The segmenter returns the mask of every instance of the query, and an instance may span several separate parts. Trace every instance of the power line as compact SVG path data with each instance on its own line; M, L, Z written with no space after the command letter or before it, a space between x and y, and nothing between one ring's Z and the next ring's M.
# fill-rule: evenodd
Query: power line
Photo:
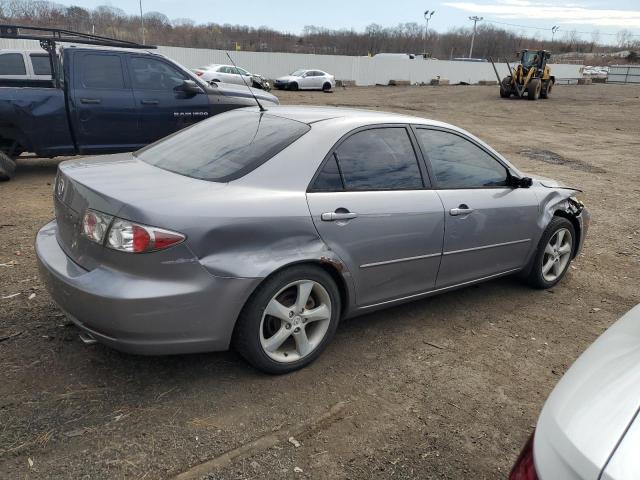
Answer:
M485 18L485 22L495 24L508 26L529 29L544 31L551 31L551 28L538 27L521 25L502 22L491 20L486 20ZM598 33L600 35L617 36L617 33L609 33L596 31L592 31L588 32L571 30L570 31L575 33L580 34L590 35L594 33ZM629 36L636 37L640 37L640 34L629 34Z

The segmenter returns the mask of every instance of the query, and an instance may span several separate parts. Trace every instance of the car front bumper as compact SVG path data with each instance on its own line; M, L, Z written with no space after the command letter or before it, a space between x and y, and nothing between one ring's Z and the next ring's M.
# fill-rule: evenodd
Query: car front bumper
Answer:
M89 271L76 264L63 250L56 237L57 223L52 220L37 233L35 245L40 274L54 300L77 326L99 342L118 350L130 353L148 355L180 354L224 350L228 349L237 315L260 279L224 278L211 275L196 260L184 278L170 278L160 279L134 275L105 267L99 267Z
M575 248L574 258L578 256L582 251L584 244L585 239L590 226L591 220L591 216L589 212L586 207L583 207L580 213L576 217L578 222L580 226L580 232L578 245L576 249Z

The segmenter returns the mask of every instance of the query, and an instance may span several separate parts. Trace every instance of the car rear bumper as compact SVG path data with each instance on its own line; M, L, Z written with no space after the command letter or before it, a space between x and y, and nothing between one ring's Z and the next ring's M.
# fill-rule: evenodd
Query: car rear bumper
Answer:
M179 354L223 350L228 348L236 319L246 300L260 279L224 278L211 275L196 260L190 271L181 278L153 278L138 276L104 267L87 270L73 262L59 245L56 237L57 223L52 220L37 233L35 245L40 274L54 300L78 327L105 345L129 353L149 355Z

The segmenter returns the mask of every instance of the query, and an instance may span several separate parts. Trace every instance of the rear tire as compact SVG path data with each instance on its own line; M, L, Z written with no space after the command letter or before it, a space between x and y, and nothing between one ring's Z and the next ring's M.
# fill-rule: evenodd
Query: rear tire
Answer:
M534 288L541 289L549 289L556 285L564 276L570 265L576 245L576 233L573 225L567 218L555 216L545 230L539 242L537 250L526 279L527 283Z
M16 162L3 152L0 151L0 181L6 181L11 179L14 175L16 167Z
M235 328L232 343L237 352L256 368L268 374L285 374L304 367L317 358L332 339L338 326L341 309L341 298L335 282L329 274L321 268L313 265L299 265L282 270L266 280L254 293L247 302L238 318Z
M536 100L540 97L541 87L541 82L539 78L533 78L529 83L527 87L528 97L529 100Z
M544 82L542 87L540 96L544 99L547 99L551 93L554 84L553 80L548 80Z
M293 91L297 91L299 88L298 84L297 82L293 82L289 84L289 89Z
M325 82L323 85L322 90L323 92L327 92L331 90L331 84L329 82Z

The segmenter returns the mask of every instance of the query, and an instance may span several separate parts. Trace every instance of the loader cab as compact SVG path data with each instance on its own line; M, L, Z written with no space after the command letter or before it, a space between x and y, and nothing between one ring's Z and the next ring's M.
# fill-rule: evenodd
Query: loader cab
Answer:
M523 68L527 70L532 67L535 67L537 71L544 71L547 62L551 56L550 52L544 50L532 51L526 50L517 53L520 57L520 62Z

